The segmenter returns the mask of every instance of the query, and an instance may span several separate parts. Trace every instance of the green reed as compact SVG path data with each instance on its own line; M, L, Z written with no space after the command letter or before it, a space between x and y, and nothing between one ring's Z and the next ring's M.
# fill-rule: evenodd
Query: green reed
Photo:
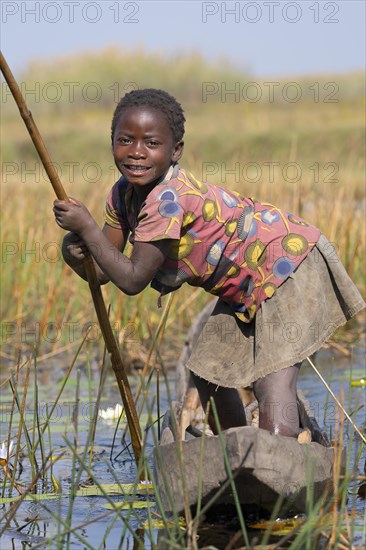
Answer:
M313 472L309 468L307 495L307 508L306 519L290 533L278 540L277 546L284 544L291 549L316 548L316 544L322 544L323 548L344 547L352 538L354 531L347 510L347 489L352 476L350 452L347 456L345 476L341 478L340 469L340 459L342 444L342 419L339 419L337 425L340 440L334 475L334 497L326 502L322 499L315 503L312 490ZM47 500L38 502L38 506L56 522L57 531L46 543L59 548L72 545L72 536L86 548L95 548L81 532L92 523L93 519L88 519L77 525L72 524L72 516L75 509L77 490L83 478L89 480L98 487L104 500L114 506L114 499L104 488L98 477L94 474L90 451L94 436L98 441L98 427L91 423L85 443L80 446L77 409L80 398L81 374L79 370L76 382L72 434L71 438L65 433L63 439L72 458L70 486L70 495L58 498L68 499L68 507L65 515L61 515L60 504L55 512L48 504ZM30 394L27 389L32 371L29 366L25 374L29 379L21 399L18 393L14 378L12 383L14 402L20 412L18 445L23 437L28 445L28 454L30 465L32 459L39 461L38 471L35 465L31 483L25 494L34 489L37 481L42 481L43 488L53 463L52 458L52 443L48 442L50 452L46 455L40 420L35 409L36 422L32 417L27 427L28 418L24 413L26 406L26 399ZM203 507L198 507L195 517L188 519L186 531L182 530L177 512L173 512L172 519L165 513L155 483L155 495L151 497L156 504L156 510L165 525L165 539L171 548L181 549L189 547L198 548L196 538L197 532L205 512L215 501L215 497ZM116 507L112 510L98 515L94 519L105 522L105 530L100 547L108 543L108 537L117 521L122 521L121 544L125 541L127 536L133 538L137 546L144 548L144 544L135 531L130 522L139 522L139 514L131 508L127 513L120 510ZM151 400L146 399L149 429L159 452L158 441L154 422L156 405L153 395ZM252 548L247 526L238 501L236 499L236 510L245 544L245 548ZM149 545L153 546L154 534L154 514L148 507L147 512L147 529L144 536ZM231 471L222 436L219 435L228 474L228 484L232 489L235 498L235 472ZM262 535L262 547L267 544L272 533L270 523ZM89 371L86 375L89 406L93 397ZM153 480L153 473L146 457L144 463L139 466L146 468L146 477ZM112 465L106 460L105 465L118 485L120 481ZM19 503L15 501L13 511L7 514L8 522L17 517ZM272 521L276 518L281 502L278 502L272 514ZM34 368L34 387L38 388L38 374ZM51 438L50 417L48 412L46 425ZM33 404L39 403L38 389L33 396ZM163 376L169 393L169 382L163 367ZM356 464L362 457L362 447L356 458ZM149 393L148 388L142 387L142 395ZM39 439L38 443L32 438L35 431ZM65 379L61 383L62 389L66 388ZM202 443L202 458L204 451L204 437ZM353 443L352 437L348 446L351 448ZM177 452L181 452L179 444L177 444ZM14 463L14 473L18 467ZM60 391L56 399L60 399ZM171 414L175 413L171 406ZM182 475L183 467L178 475Z

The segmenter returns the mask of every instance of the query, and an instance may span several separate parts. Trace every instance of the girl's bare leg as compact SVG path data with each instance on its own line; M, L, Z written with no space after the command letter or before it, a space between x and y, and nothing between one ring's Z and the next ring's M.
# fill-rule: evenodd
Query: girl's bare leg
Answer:
M221 427L222 431L232 427L246 426L246 421L245 410L241 399L237 390L233 388L226 388L210 383L204 379L199 377L193 373L191 373L195 384L198 390L202 406L206 410L207 404L212 396L214 400ZM214 416L210 407L208 422L213 433L217 434L218 432Z
M297 378L301 363L295 365L270 374L254 382L253 386L253 390L259 405L259 427L267 430L272 433L292 437L297 437L299 433L299 417L296 398L296 388Z

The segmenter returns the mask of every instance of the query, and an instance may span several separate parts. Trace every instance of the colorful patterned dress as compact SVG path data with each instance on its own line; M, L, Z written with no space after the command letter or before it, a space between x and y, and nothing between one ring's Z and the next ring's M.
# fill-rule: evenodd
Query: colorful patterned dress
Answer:
M316 244L320 236L320 230L301 219L270 204L243 197L236 192L214 185L200 182L193 175L176 166L170 169L164 180L157 184L147 197L140 210L136 210L136 197L131 186L122 178L113 186L108 196L105 211L105 222L113 227L130 231L130 242L151 242L163 239L172 239L172 245L168 256L152 282L152 286L163 294L179 288L184 282L196 287L201 287L230 305L238 318L247 323L253 319L262 302L272 297L276 291L292 274Z

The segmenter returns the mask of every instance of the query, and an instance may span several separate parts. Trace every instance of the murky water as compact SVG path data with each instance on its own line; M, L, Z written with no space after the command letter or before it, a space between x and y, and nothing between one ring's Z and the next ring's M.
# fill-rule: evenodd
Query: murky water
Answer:
M129 549L162 547L164 534L156 529L151 533L143 527L149 513L154 514L155 509L137 509L122 511L119 516L109 514L103 506L107 500L104 496L76 496L74 504L68 495L73 478L77 479L78 469L72 473L73 462L72 453L65 440L65 434L71 445L78 441L78 453L82 454L90 425L94 406L83 372L77 416L75 412L75 400L76 384L75 379L70 380L52 417L50 438L45 434L45 455L52 449L52 455L56 457L65 452L63 458L53 463L53 477L59 481L63 494L61 498L39 502L22 502L14 516L7 521L7 527L1 538L0 549L51 548L116 548ZM365 424L366 399L364 387L351 387L350 379L360 379L365 371L364 349L356 347L349 359L324 349L313 360L339 398L344 393L344 405L357 425L364 428ZM133 483L136 478L135 464L129 448L121 444L122 428L118 428L113 449L116 421L99 419L95 436L95 446L92 464L92 473L99 483ZM303 364L299 382L299 387L310 402L315 417L328 433L333 433L338 422L337 408L322 383L309 365ZM364 501L356 494L360 481L350 484L348 509L353 513L354 533L356 542L361 540L364 527ZM200 545L209 544L224 548L229 536L228 526L205 526L200 535ZM39 388L39 412L40 422L45 419L59 388L48 384ZM100 406L104 409L115 406L120 400L114 379L111 374L107 379ZM7 439L10 417L10 395L3 390L0 441ZM157 413L156 399L157 389L154 380L148 398L149 406L144 409L142 427L149 427L148 411L155 420ZM354 464L361 445L360 440L354 436L352 427L346 423L346 442L352 445L351 460ZM30 388L24 415L29 431L29 437L33 439L33 395ZM25 445L22 465L24 469L18 481L25 483L31 479L31 471ZM162 412L168 407L167 390L160 382L160 408ZM151 453L153 446L152 428L146 430L146 453ZM354 473L361 476L366 454L364 449ZM11 436L16 440L18 415L14 415ZM169 386L174 395L174 371L169 371ZM71 522L71 532L55 518ZM2 504L1 510L2 515L10 510L10 504ZM88 477L86 472L82 470L79 481L85 481ZM92 392L96 393L98 378L96 372ZM53 539L59 533L64 533L57 545ZM147 496L136 496L135 500L146 501ZM52 485L50 472L48 472L49 490ZM20 440L25 443L24 431ZM122 497L111 497L116 502ZM20 399L23 390L19 387ZM3 518L2 527L7 520ZM157 424L154 428L157 434ZM42 492L40 484L38 490Z

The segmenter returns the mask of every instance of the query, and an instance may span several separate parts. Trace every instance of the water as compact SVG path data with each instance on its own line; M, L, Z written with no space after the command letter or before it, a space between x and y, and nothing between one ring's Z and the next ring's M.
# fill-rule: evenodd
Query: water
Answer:
M72 454L65 441L65 434L71 442L78 441L78 452L82 454L95 404L90 401L86 373L81 374L80 399L77 418L77 432L75 428L75 403L76 379L70 380L52 417L51 428L51 443L45 436L45 454L52 448L52 454L56 457L65 452L63 458L53 464L53 474L60 483L64 497L40 502L23 502L9 521L1 539L0 549L51 548L117 548L128 549L164 547L163 539L167 534L155 528L152 533L143 528L148 516L147 508L106 515L109 511L102 507L107 501L104 496L76 497L72 508L72 502L68 494L71 488L72 476ZM339 398L343 389L345 407L359 427L365 426L365 388L350 386L350 378L359 378L364 370L364 350L359 347L353 349L349 359L323 349L313 360ZM130 449L121 445L122 427L117 432L114 450L112 446L116 422L99 419L97 425L92 470L93 476L101 483L133 483L136 478L136 469ZM327 391L310 366L304 363L300 373L299 387L310 402L315 417L328 433L334 434L338 419L337 409ZM200 530L200 546L205 542L223 549L238 527L234 520L230 530L226 524L206 525ZM355 481L350 484L348 508L353 515L354 535L356 543L361 540L364 518L364 501L356 495L360 481ZM58 385L40 384L38 409L40 420L44 420L57 393ZM100 407L106 409L120 402L119 393L112 375L107 378ZM11 397L5 390L3 394L1 424L1 441L7 438ZM345 438L351 447L350 460L353 465L360 449L360 441L354 435L352 427L347 422ZM156 387L154 381L148 396L149 407L144 408L142 427L148 426L148 408L152 408L151 415L156 419ZM25 420L33 439L33 392L31 381L25 411ZM58 547L55 542L46 543L59 533L68 530L55 519L60 517L65 521L69 513L71 517L71 528L77 528L73 533L65 534ZM18 482L27 483L31 478L31 469L25 445L22 461L23 471ZM151 467L153 443L152 429L146 431L146 449ZM163 412L168 406L167 392L164 384L160 382L160 407ZM364 449L354 473L361 476L365 457ZM169 388L174 395L174 371L169 371ZM99 374L94 372L92 394L96 395ZM12 437L16 440L18 415L13 418ZM48 473L48 488L37 487L39 492L50 491L52 484ZM10 504L2 504L2 514L10 510ZM80 476L81 481L87 481L87 473L83 470ZM147 497L138 495L135 500L146 501ZM18 390L21 398L23 389L20 384ZM23 445L25 441L23 432L21 440ZM122 497L112 497L115 502Z

